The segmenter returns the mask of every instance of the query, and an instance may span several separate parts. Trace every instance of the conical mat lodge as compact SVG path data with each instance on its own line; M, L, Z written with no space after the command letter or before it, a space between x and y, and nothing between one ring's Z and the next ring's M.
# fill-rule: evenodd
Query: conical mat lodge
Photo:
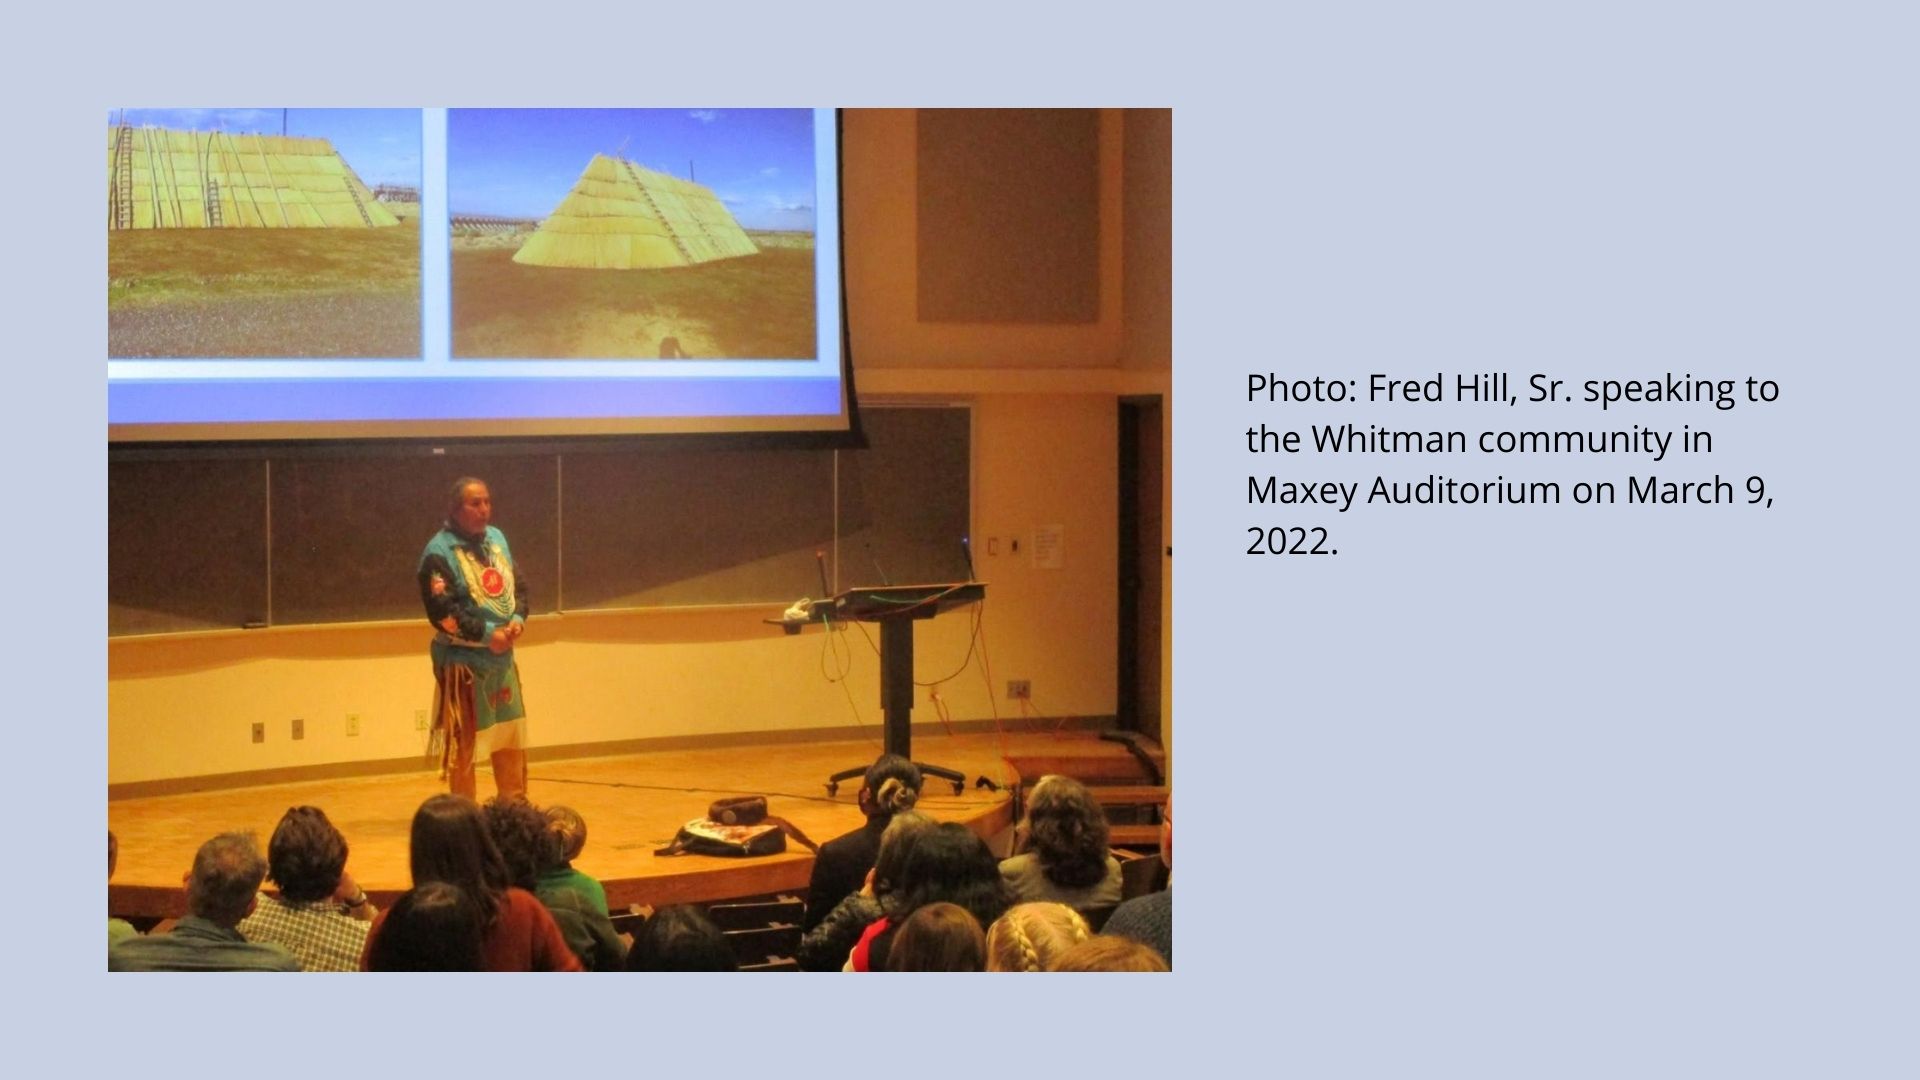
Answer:
M234 134L122 125L108 128L109 229L224 228L371 228L397 225L399 219L379 202L326 138Z
M711 189L619 158L595 154L576 184L514 256L514 262L533 266L616 269L681 267L758 253L757 247Z

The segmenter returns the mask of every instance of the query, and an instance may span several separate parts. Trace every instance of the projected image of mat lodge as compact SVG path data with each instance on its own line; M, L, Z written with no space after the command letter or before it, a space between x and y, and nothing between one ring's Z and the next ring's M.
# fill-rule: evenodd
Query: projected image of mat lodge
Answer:
M245 358L349 357L408 358L420 356L418 187L419 121L415 110L129 110L107 126L107 216L109 256L109 353L110 357ZM369 149L384 182L371 188L328 131ZM135 123L133 115L150 112L168 119L204 119L214 126L197 128ZM300 133L276 134L235 131L229 122L248 120ZM397 193L416 192L411 208Z
M808 110L725 112L664 110L451 110L449 116L449 200L451 224L452 353L456 358L601 359L813 359L817 352L810 118ZM642 146L654 166L622 154L594 149ZM656 162L678 158L681 176ZM775 184L800 190L801 196L775 194Z

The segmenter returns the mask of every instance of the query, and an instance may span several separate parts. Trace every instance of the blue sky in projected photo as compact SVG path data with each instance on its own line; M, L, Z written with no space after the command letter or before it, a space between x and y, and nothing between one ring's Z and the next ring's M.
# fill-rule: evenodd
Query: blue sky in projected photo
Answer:
M448 109L449 212L543 219L566 196L595 153L619 156L660 172L695 181L712 189L745 229L814 230L814 120L810 109L620 110L497 110Z
M418 187L421 183L422 124L419 109L252 109L246 108L148 109L131 108L124 110L127 122L137 126L154 126L180 130L219 131L236 134L281 134L284 114L286 135L327 138L364 183L371 185L386 183ZM118 110L109 116L110 122L119 118Z

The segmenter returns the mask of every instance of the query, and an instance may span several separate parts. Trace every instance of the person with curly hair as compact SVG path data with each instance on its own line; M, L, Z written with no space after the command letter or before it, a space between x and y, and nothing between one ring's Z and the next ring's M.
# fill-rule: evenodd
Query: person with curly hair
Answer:
M488 801L482 810L489 832L499 850L512 886L534 893L552 916L568 945L588 971L616 971L624 968L627 948L605 912L597 909L590 898L568 884L548 883L545 875L563 862L563 840L551 827L551 817L521 798L497 798Z
M1015 905L991 925L986 938L986 970L998 972L1042 972L1064 951L1088 939L1092 934L1086 920L1073 908L1054 902L1029 902Z
M1082 910L1115 905L1121 900L1123 883L1120 863L1109 851L1109 827L1103 810L1084 785L1067 776L1050 775L1042 777L1029 794L1020 852L1000 863L1000 873L1017 901L1054 901Z
M275 828L268 845L268 879L278 887L278 894L261 893L254 911L239 923L238 930L250 941L279 944L297 957L306 971L356 971L376 909L345 868L349 849L345 838L317 806L297 806L289 809Z
M866 773L856 801L867 820L862 827L821 844L812 869L802 927L805 932L815 929L843 899L859 890L868 871L874 866L883 833L896 814L914 809L924 781L919 769L909 760L897 754L881 754Z
M490 971L577 971L584 970L548 911L533 894L513 884L503 859L488 830L480 807L462 795L440 794L427 799L415 814L410 832L410 863L414 887L437 881L456 885L475 901L483 916L485 964ZM363 970L378 946L387 912L375 918L361 962Z

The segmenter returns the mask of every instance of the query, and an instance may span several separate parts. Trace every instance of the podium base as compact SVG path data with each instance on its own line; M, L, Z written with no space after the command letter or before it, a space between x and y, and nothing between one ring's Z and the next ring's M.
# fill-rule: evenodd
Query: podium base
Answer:
M925 777L937 777L948 781L952 784L955 795L963 794L965 787L965 778L962 773L940 766L915 761L915 765ZM832 775L826 783L826 789L829 796L837 794L840 782L855 778L863 778L872 763L842 770Z

